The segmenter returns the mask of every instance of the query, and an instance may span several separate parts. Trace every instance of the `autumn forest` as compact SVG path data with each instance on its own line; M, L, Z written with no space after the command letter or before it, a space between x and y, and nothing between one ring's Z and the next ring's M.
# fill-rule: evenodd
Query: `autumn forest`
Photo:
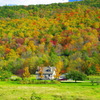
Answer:
M82 72L88 75L96 74L100 73L100 1L98 0L86 0L82 1L72 2L66 3L62 3L46 5L40 5L18 6L6 6L0 7L0 72L0 77L4 74L10 73L13 74L19 74L23 73L24 70L29 70L30 74L34 74L38 66L44 67L45 66L54 66L56 67L58 72L61 73L65 73L71 70L77 70Z

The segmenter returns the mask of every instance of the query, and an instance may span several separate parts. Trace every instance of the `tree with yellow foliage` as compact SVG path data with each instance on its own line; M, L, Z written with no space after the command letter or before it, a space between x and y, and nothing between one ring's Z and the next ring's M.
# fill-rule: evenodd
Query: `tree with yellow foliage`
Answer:
M29 67L25 67L24 70L24 72L22 76L25 78L26 76L26 78L30 77Z
M62 68L63 68L63 61L59 61L55 66L56 66L56 73L55 78L60 78L58 77L62 74L60 73Z

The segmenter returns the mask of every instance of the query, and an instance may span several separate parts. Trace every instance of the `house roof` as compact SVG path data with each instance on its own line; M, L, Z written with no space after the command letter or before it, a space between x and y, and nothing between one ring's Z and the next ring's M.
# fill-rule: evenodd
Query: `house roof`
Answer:
M55 72L56 67L52 67L48 66L49 67L42 67L44 68L39 67L36 72L36 74L39 74L40 69L41 70L43 74L53 74L54 70Z

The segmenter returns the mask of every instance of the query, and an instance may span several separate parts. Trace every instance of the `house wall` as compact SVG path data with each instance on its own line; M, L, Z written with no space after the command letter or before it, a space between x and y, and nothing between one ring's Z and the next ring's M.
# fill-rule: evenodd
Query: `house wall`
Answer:
M55 79L56 72L55 69L51 68L52 69L50 70L52 71L48 72L49 71L45 72L47 69L50 69L50 68L45 68L45 71L42 71L45 73L43 73L42 77L43 75L42 79L44 80L48 80ZM36 79L41 79L41 78L38 72L36 72Z
M39 75L36 75L36 79L40 79Z
M43 80L48 80L55 79L55 74L56 76L55 70L52 75L49 76L47 73L47 75L43 75L43 79L42 77ZM40 75L36 75L36 79L40 79Z
M56 72L54 71L52 75L52 79L55 79Z

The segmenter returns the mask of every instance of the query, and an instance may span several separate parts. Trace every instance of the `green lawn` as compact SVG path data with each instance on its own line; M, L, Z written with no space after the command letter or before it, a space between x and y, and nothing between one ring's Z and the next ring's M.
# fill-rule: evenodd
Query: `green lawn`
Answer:
M52 84L18 84L14 82L0 82L0 100L100 100L100 85L96 85L92 86L91 83L87 82L79 83L68 83ZM41 99L31 99L35 96L34 95L38 97L41 97ZM35 91L36 95L34 93Z

